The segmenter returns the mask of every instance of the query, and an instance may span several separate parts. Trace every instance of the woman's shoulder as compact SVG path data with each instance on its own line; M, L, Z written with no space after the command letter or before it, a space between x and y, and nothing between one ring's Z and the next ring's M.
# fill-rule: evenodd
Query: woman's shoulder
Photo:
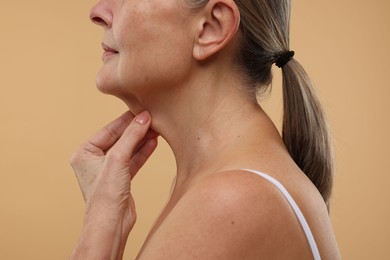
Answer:
M187 206L192 207L198 204L207 209L207 214L221 214L220 219L226 219L226 223L237 223L241 222L242 227L247 226L256 230L259 234L263 233L269 235L271 230L275 230L275 225L279 228L293 224L300 230L299 223L296 226L296 217L294 212L282 189L290 195L288 189L276 179L270 175L264 173L245 170L231 170L213 174L201 181L186 193L188 201L192 201ZM298 195L298 204L306 204L304 195L312 195L310 194L299 194L295 192L296 187L294 187L293 196ZM294 183L287 186L297 185ZM302 205L305 207L309 205Z
M266 174L262 172L250 170L233 170L218 173L211 175L198 184L188 195L196 197L194 201L202 205L205 213L215 217L218 221L215 226L224 232L230 232L225 228L230 225L239 227L238 235L243 239L252 238L252 246L256 246L254 252L258 255L268 255L274 259L279 253L282 259L312 259L312 254L307 235L303 232L301 218L297 216L297 212L292 208L291 199L302 214L310 229L320 251L323 259L340 259L326 206L319 192L305 176L295 176L295 173L283 173L288 177L284 178L277 174ZM286 197L290 196L290 202Z
M179 255L166 255L166 257L184 257L190 260L189 255L193 255L197 259L259 259L260 254L265 260L268 256L293 259L305 259L305 256L311 256L306 240L287 202L276 188L260 177L240 170L234 170L213 174L199 182L188 190L174 207L158 230L153 236L148 247L152 245L154 240L164 244L164 248L176 247L174 251L180 251ZM176 234L182 238L172 242L162 241L167 234ZM203 248L199 252L199 246ZM183 237L186 242L182 243Z
M211 175L199 182L190 189L189 188L187 196L192 197L202 203L202 200L210 206L214 208L214 203L229 208L234 208L236 213L238 209L245 209L245 207L252 207L252 210L257 209L268 212L266 207L273 206L268 203L270 199L284 201L277 189L266 180L251 172L240 170L228 170L230 171L219 172Z
M328 238L328 244L333 244L329 241L334 237L329 236L331 227L326 206L321 196L312 183L303 176L294 176L295 173L284 173L287 177L283 178L277 174L266 174L258 171L240 170L222 171L209 176L188 192L188 207L193 208L195 204L200 206L197 211L200 217L210 218L218 220L212 226L227 236L237 227L235 236L244 239L250 239L246 245L253 245L248 249L256 255L268 255L273 258L278 255L284 259L304 259L313 257L307 236L302 229L302 219L299 219L291 204L291 200L296 204L298 209L303 215L319 244L319 248L325 251L329 249L322 246L322 242ZM285 196L290 196L290 202Z

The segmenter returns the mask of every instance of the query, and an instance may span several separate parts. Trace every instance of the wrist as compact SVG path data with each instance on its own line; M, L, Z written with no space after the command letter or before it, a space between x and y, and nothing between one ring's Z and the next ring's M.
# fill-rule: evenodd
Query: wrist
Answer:
M86 214L86 220L84 224L80 238L72 255L72 259L113 259L120 259L123 254L128 237L133 225L129 225L124 218L114 214L97 214L99 215L87 216Z
M107 230L107 231L112 230L117 230L118 226L121 226L123 231L130 232L134 225L136 221L136 212L130 212L129 208L125 208L110 206L104 206L96 204L87 205L84 218L84 226L92 226L101 227Z
M108 220L103 218L99 219L95 218L90 220L84 224L81 235L72 255L72 260L79 259L108 259L112 260L121 259L126 245L127 239L131 229L125 228L123 222L119 220L115 225L111 218Z

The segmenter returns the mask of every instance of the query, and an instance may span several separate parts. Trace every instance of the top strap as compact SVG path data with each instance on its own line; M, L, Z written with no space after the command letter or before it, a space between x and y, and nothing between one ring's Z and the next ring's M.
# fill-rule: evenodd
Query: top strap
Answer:
M308 224L303 214L298 206L290 194L280 182L272 177L264 173L255 170L247 169L242 169L240 170L247 171L257 174L270 182L276 186L282 193L287 200L294 211L301 225L309 243L312 252L314 257L314 260L321 260L321 259L318 248L312 233Z

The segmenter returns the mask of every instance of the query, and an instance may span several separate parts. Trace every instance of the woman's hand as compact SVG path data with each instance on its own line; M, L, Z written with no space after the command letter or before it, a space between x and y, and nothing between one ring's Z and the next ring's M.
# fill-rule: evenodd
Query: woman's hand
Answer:
M83 232L74 252L73 257L79 256L84 259L103 259L103 255L113 259L121 258L128 235L136 220L136 215L134 201L130 191L132 179L156 148L158 134L150 129L151 119L149 113L145 111L135 117L129 111L99 131L75 152L70 161L75 172L86 204L85 220Z

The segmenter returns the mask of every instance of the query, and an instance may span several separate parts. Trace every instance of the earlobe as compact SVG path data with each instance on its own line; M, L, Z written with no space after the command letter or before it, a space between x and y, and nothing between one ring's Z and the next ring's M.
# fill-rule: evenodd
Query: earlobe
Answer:
M230 0L215 0L209 2L205 7L205 15L199 26L194 44L193 53L194 58L200 61L208 58L222 49L232 40L238 29L240 21L240 17L238 8L234 2Z

